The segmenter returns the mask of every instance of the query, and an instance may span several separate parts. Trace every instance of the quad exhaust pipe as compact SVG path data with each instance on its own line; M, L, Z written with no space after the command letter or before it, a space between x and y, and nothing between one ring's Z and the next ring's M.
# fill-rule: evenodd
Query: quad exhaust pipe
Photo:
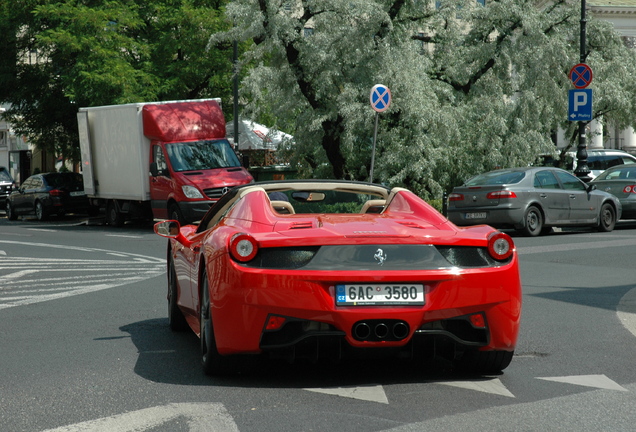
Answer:
M352 330L352 335L354 339L361 341L400 341L406 338L409 334L410 330L409 326L405 321L399 320L370 320L360 321L354 324Z

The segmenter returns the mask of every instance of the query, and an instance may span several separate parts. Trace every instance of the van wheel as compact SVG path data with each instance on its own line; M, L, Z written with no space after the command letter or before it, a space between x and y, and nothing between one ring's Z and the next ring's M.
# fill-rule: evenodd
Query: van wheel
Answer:
M114 201L110 201L107 206L106 211L106 221L108 225L118 227L124 225L124 218L123 214L119 211L115 202Z
M185 225L186 223L184 219L183 215L178 205L174 203L169 206L168 216L170 220L177 220L181 225Z

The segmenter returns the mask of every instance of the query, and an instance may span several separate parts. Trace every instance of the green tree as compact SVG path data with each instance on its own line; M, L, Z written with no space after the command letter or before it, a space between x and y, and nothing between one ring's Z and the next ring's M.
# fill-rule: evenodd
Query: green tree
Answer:
M0 101L12 104L6 115L18 133L23 134L38 148L75 161L79 160L76 113L79 107L144 101L220 97L228 104L231 100L232 54L231 43L208 45L211 34L228 29L230 25L221 14L226 0L116 0L104 1L82 0L51 1L45 0L0 0L0 29L8 42L0 48Z
M257 64L242 82L242 91L249 102L245 110L256 115L266 111L280 119L279 127L295 135L294 154L307 176L367 179L371 157L374 113L369 106L369 93L374 84L383 83L391 89L393 101L389 110L380 115L374 180L408 187L425 196L438 196L470 175L500 166L524 165L532 162L538 153L554 148L549 136L560 127L567 128L568 70L579 61L579 8L568 1L542 2L531 0L488 0L483 7L473 0L346 0L237 0L227 6L228 15L238 26L224 35L225 39L237 38L256 42L243 59ZM588 62L594 70L595 111L601 120L621 127L634 124L635 53L626 48L608 23L588 19Z

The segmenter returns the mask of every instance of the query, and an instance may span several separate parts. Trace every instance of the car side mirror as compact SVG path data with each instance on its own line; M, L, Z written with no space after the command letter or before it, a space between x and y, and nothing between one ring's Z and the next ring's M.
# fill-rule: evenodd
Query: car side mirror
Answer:
M150 174L154 177L158 176L159 174L156 161L149 164L151 165L150 166L149 168L150 170Z
M597 189L597 186L593 184L591 184L587 186L587 191L588 193L593 191Z
M178 242L182 244L187 247L191 246L192 242L189 240L180 232L181 226L179 222L175 220L167 220L165 221L159 222L154 225L154 229L155 233L163 237L174 239Z

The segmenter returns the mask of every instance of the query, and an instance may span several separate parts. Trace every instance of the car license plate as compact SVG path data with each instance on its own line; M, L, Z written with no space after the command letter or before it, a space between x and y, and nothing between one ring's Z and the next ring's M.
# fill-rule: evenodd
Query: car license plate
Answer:
M70 196L84 196L85 194L85 192L83 191L73 191L75 192L70 192Z
M466 213L465 215L465 219L485 219L487 215L486 212L479 212L477 213Z
M341 306L364 306L387 305L425 305L424 288L423 284L346 284L346 285L336 285L336 305Z

